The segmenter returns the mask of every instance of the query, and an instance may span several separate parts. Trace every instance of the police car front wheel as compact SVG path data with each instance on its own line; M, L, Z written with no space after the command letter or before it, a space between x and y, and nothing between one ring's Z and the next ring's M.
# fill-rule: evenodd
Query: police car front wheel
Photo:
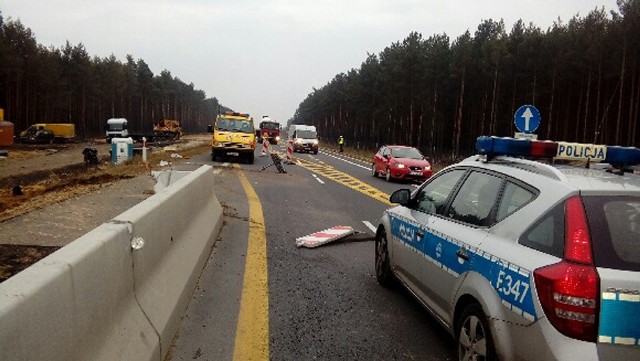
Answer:
M394 281L394 277L391 271L388 248L388 244L385 231L382 227L376 232L375 245L375 260L376 276L378 283L386 287L392 286Z

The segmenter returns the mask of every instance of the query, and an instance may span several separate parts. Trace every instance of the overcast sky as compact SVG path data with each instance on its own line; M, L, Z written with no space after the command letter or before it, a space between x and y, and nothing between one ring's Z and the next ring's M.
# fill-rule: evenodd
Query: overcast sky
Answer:
M68 40L72 45L83 44L91 56L107 57L113 54L123 63L127 54L145 61L156 75L166 69L186 83L205 91L208 97L216 97L224 105L241 112L247 112L258 118L267 114L284 124L292 117L298 105L313 89L322 87L337 74L360 66L369 53L378 54L393 42L402 41L412 31L420 32L427 39L430 35L445 33L453 40L467 30L473 34L483 19L505 20L507 33L518 19L534 24L545 30L559 18L565 23L574 15L584 16L597 7L604 7L607 12L618 9L615 0L335 0L32 0L0 0L0 10L4 18L20 19L24 26L31 28L39 44L60 47Z

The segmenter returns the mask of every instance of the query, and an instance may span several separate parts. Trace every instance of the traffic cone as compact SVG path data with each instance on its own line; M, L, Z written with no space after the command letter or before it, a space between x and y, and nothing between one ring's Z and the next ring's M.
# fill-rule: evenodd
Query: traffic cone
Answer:
M269 148L269 143L267 139L263 139L263 145L262 149L261 156L265 156L270 153Z

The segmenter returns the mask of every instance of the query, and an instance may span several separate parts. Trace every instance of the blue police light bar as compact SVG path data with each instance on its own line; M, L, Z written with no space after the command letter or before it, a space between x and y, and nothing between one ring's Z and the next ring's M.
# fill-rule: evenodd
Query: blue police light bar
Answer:
M557 154L558 144L550 141L534 141L527 139L519 139L504 137L497 137L481 136L477 138L476 147L477 151L481 154L490 156L503 155L522 157L547 158L552 158Z
M606 157L604 162L611 164L615 166L631 166L640 164L640 149L633 147L609 146L608 145Z
M480 155L495 156L501 155L517 157L540 158L548 158L572 160L579 160L608 163L616 167L634 166L640 164L640 149L633 147L610 146L579 143L557 142L510 138L509 137L479 136L476 142L476 148Z

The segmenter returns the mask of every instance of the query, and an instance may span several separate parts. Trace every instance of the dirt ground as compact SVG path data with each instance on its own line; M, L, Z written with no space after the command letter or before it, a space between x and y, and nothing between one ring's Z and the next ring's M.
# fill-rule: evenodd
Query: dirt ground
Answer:
M174 144L150 145L147 163L143 163L139 154L124 164L114 165L109 162L110 145L100 140L72 144L50 145L45 147L20 145L0 147L8 152L8 158L0 158L0 283L69 242L69 237L76 238L89 227L93 227L118 214L123 206L130 207L152 194L154 182L149 175L150 171L160 169L159 162L177 162L189 159L190 155L204 153L209 147L209 135L203 134L184 137ZM101 162L98 166L85 166L82 150L87 147L96 148ZM121 207L100 207L106 196L107 201L116 202Z

